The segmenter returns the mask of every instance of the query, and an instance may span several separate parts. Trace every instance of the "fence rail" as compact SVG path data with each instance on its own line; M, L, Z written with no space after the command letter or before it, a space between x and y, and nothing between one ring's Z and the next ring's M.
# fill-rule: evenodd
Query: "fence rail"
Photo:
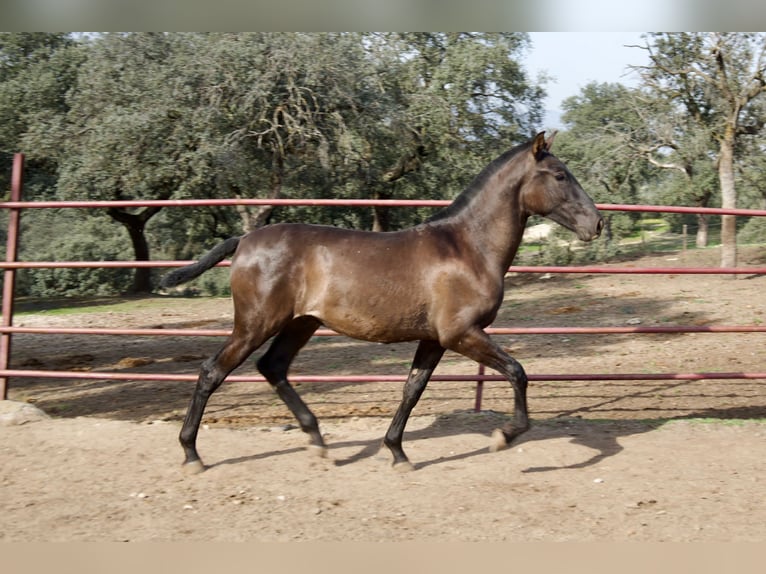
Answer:
M578 381L632 381L687 380L691 381L745 379L766 379L766 372L701 372L697 373L604 373L560 374L528 374L528 380L533 381L559 382ZM56 378L100 380L155 381L197 381L197 374L159 373L139 373L80 371L65 371L18 369L4 369L3 373L9 376L44 378ZM405 382L407 377L402 375L291 375L289 380L293 383L351 383L374 382ZM478 382L506 380L502 375L478 374L434 374L429 380L439 382L447 382L474 381ZM225 380L231 382L266 382L265 378L255 375L229 375Z
M609 334L669 334L692 333L751 333L766 332L766 325L747 325L737 326L715 325L713 326L634 326L622 327L611 326L599 327L489 327L484 330L491 335L506 335ZM176 329L152 328L136 329L25 327L1 326L0 333L7 333L49 335L92 335L115 336L165 336L180 337L189 336L212 337L224 337L230 334L230 330L218 329ZM336 332L328 329L318 329L313 336L326 337L343 336Z
M0 209L58 209L81 208L93 209L149 207L172 207L259 206L358 207L445 207L452 203L448 200L436 200L420 199L406 200L384 199L280 199L242 198L244 199L189 199L167 200L93 200L71 201L27 201L13 200L0 202ZM757 216L766 216L766 210L746 209L728 209L722 208L656 205L614 204L595 204L598 209L604 211L720 215Z
M18 222L22 209L84 209L151 207L195 207L247 205L258 206L372 207L377 206L410 208L421 207L444 207L451 202L442 200L300 199L202 199L123 201L21 201L23 157L18 154L15 158L10 201L0 202L0 209L10 210L6 262L0 262L4 273L2 320L0 324L0 398L7 398L7 378L17 377L154 381L194 381L197 375L174 373L161 373L66 371L19 369L8 368L11 354L11 335L16 334L41 335L219 337L228 336L229 331L222 329L137 329L13 327L13 312L15 272L20 269L69 268L167 268L187 265L192 261L17 261ZM491 327L485 330L492 335L549 335L554 334L587 335L610 334L759 333L766 332L766 326L753 325L671 326L529 327ZM583 266L511 266L508 271L512 273L661 274L674 275L689 274L766 275L766 267L711 268L707 267L637 267L605 265ZM693 372L689 373L579 373L529 374L530 381L679 380L732 379L766 379L765 372ZM766 216L766 210L708 208L676 206L597 204L598 209L605 211L749 216ZM406 375L297 375L290 378L296 382L404 382ZM485 374L481 368L478 374L454 375L433 375L433 381L476 381L476 409L480 408L481 387L484 381L504 380L500 375ZM264 381L260 376L231 375L229 381ZM328 329L320 329L315 335L323 337L340 335ZM220 266L231 264L226 260Z
M694 274L711 275L755 275L766 274L766 267L655 267L576 266L512 266L508 268L508 273L536 273L540 274L551 273L610 274L659 274L682 275ZM159 268L182 267L194 262L178 260L167 261L155 260L153 261L66 261L60 262L52 261L0 262L0 268L11 269L82 268ZM217 267L230 267L230 261L222 261Z

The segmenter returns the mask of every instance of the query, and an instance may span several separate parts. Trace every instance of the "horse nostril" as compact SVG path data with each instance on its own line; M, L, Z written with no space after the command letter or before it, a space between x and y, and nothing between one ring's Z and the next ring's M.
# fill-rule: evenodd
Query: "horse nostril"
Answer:
M600 236L604 226L604 219L602 218L601 217L597 223L596 230L596 237Z

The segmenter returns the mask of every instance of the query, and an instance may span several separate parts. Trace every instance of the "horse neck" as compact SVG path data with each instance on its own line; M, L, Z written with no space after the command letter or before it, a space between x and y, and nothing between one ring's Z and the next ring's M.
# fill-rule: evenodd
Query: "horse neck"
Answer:
M465 196L457 198L455 202L459 207L445 220L462 239L472 245L475 252L481 254L489 266L495 267L504 274L511 263L520 245L528 216L521 205L520 192L524 177L508 163L484 179L481 185L470 188L464 192Z

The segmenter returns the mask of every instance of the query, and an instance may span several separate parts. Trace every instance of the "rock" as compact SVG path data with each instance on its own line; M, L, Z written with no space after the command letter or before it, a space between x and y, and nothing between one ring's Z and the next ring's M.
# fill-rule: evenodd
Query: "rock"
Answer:
M133 368L145 366L154 363L155 361L154 359L146 357L125 357L116 364L117 368Z
M45 412L31 404L18 401L5 400L0 402L0 426L4 426L21 425L27 423L45 420L50 418Z

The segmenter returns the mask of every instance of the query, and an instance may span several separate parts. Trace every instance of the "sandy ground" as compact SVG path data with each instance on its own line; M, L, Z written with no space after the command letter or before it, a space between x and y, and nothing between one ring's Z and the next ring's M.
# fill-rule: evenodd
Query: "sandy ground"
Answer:
M210 468L199 476L185 476L180 469L181 453L176 438L192 387L191 383L12 379L8 411L27 402L52 417L0 426L0 541L138 540L365 541L541 540L754 541L766 539L766 389L762 380L533 382L528 396L534 427L506 452L488 453L489 433L508 418L513 397L507 383L486 383L481 412L474 413L474 384L432 382L407 427L405 447L417 469L404 475L391 470L389 454L377 448L400 397L400 383L301 384L298 390L318 416L330 447L329 459L313 459L305 449L306 440L268 385L248 383L225 384L210 402L199 439L200 452ZM535 276L511 277L497 326L568 325L761 325L766 301L766 277L569 275L544 279ZM762 334L699 334L676 335L498 336L531 373L766 371ZM15 336L12 367L137 372L196 372L199 362L218 347L220 339L47 336ZM227 299L154 298L134 302L130 309L105 306L103 312L54 315L42 311L18 316L16 324L38 326L228 327L232 308ZM414 345L372 345L334 338L317 338L298 356L293 373L358 374L369 373L406 374ZM644 266L715 264L715 249L680 255L657 256L626 263ZM448 353L437 373L476 373L476 365ZM764 264L762 249L742 250L743 264ZM250 363L238 373L253 373Z
M534 540L621 541L763 541L766 536L764 423L742 422L737 424L672 422L659 426L641 423L544 422L536 427L510 450L488 454L486 435L493 426L492 416L467 414L413 419L407 438L409 451L417 469L403 475L388 468L388 454L376 453L385 420L364 418L323 425L331 446L329 460L315 459L302 449L305 442L300 432L264 428L203 430L200 443L211 468L201 475L186 476L177 468L176 423L145 424L90 418L55 420L2 428L2 503L0 529L4 541L310 541L525 541Z

